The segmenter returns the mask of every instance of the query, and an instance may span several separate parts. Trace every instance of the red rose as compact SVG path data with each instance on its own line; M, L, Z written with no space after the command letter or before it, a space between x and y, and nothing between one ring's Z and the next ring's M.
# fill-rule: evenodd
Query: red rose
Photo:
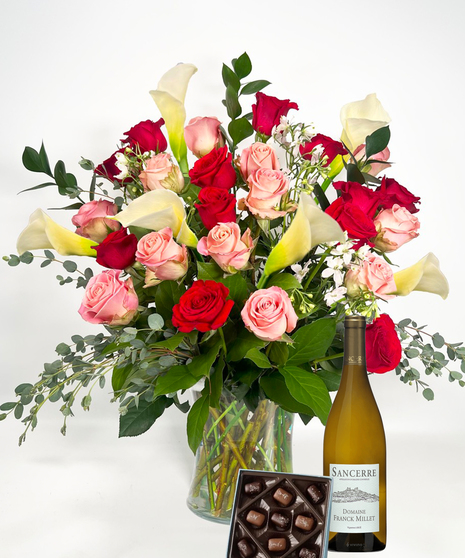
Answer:
M122 143L127 143L131 148L138 147L142 153L150 151L161 152L165 151L167 148L167 141L160 128L164 124L164 120L161 118L156 122L149 120L144 121L132 127L129 131L125 132L126 139L121 139Z
M298 110L298 105L294 102L290 102L290 99L282 100L275 97L267 95L259 91L256 95L256 104L252 105L253 118L252 121L252 127L258 132L267 136L271 136L272 130L273 127L279 125L281 116L286 116L291 108Z
M400 341L395 330L395 325L391 318L386 314L382 314L379 318L375 319L372 324L368 325L366 329L366 348L367 370L374 373L384 373L392 370L396 368L400 361L402 356L402 349Z
M236 181L236 174L232 164L232 155L228 151L227 145L218 149L215 148L206 155L196 161L193 167L189 172L191 182L201 188L210 187L221 188L227 190L233 187Z
M331 138L322 134L316 134L310 141L300 145L299 150L303 158L311 161L312 158L311 153L313 149L319 145L322 145L323 149L323 156L327 156L327 160L324 166L328 166L333 161L337 155L346 155L347 152L342 143L334 140Z
M347 231L349 237L353 239L358 239L361 241L353 247L357 248L367 243L371 246L375 245L369 240L377 235L377 231L372 219L366 215L364 211L354 204L349 202L344 202L343 198L339 197L326 209L326 213L336 220L343 230Z
M392 208L394 204L396 204L407 209L411 213L415 213L420 210L413 204L420 203L420 198L415 196L406 188L393 179L387 178L384 175L381 185L377 190L382 197L382 204L383 208L388 209Z
M97 252L96 262L105 267L112 269L121 270L132 265L135 261L135 256L138 240L134 234L127 234L127 228L122 228L117 231L111 233L98 245L94 247Z
M337 181L333 183L334 188L339 191L342 199L346 202L353 203L367 215L373 218L381 202L381 197L380 193L358 183L354 182Z
M236 221L236 200L234 195L221 188L211 187L201 189L198 196L200 204L194 204L198 210L201 219L205 227L210 230L220 222L227 223Z
M225 300L229 293L229 289L222 284L211 280L203 281L198 279L181 297L179 303L173 307L173 316L172 321L174 326L178 328L180 332L190 332L194 329L204 332L217 329L223 326L227 319L234 304L233 300Z
M116 166L116 153L124 153L125 148L121 148L114 153L107 159L97 166L94 171L96 174L105 178L112 182L116 181L120 183L124 183L133 180L131 179L125 179L122 181L115 177L120 174L121 170Z

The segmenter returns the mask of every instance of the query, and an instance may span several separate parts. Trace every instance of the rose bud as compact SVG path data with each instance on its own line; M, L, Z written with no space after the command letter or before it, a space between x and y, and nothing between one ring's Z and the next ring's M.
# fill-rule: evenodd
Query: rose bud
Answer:
M198 211L201 219L205 227L210 230L219 223L236 222L236 200L234 195L221 188L208 187L200 190L198 197L200 204L194 204Z
M148 160L145 164L144 170L138 175L144 187L144 191L148 191L158 189L165 189L180 193L184 187L184 178L179 167L172 163L171 156L167 153L159 153Z
M283 216L289 211L295 209L295 206L290 206L287 210L281 211L275 208L279 208L282 196L287 193L289 186L289 180L283 172L279 170L272 170L264 168L259 168L248 177L249 192L243 203L252 214L262 219L272 219Z
M132 279L130 278L124 281L119 278L120 271L114 270L106 270L101 273L91 278L88 283L85 292L81 305L79 309L79 313L83 319L93 324L106 324L112 326L127 325L134 317L137 311L139 301L134 289Z
M377 175L384 170L392 166L391 164L386 162L390 159L390 151L387 146L383 151L377 153L372 156L368 159L379 162L374 162L367 165L366 164L361 168L361 172L368 173L373 176ZM366 153L366 148L365 144L356 147L358 148L353 153L356 160L359 161L365 157Z
M247 329L260 339L267 341L277 341L281 339L284 333L290 333L296 326L298 318L287 293L279 287L274 286L267 289L260 289L251 294L245 304L241 312L242 319Z
M290 99L282 100L275 97L267 95L261 92L256 92L256 104L252 105L253 118L252 121L252 126L255 131L266 136L271 136L273 127L279 125L281 116L286 116L290 109L298 110L298 105L294 102L290 102Z
M135 261L135 254L137 246L137 237L133 234L128 234L127 228L121 228L120 230L110 233L95 249L97 252L96 262L106 268L121 270L132 265Z
M257 142L248 147L243 150L240 156L240 169L242 177L246 181L252 173L260 168L267 168L273 170L280 170L280 165L275 150L270 146L261 142Z
M232 164L232 155L228 151L227 145L218 149L214 149L206 155L196 161L193 167L189 172L191 182L201 188L210 187L216 187L228 190L232 188L236 182L236 173Z
M128 144L133 149L137 148L142 153L153 151L158 153L167 150L167 143L166 139L161 131L161 126L165 124L163 118L161 118L156 122L149 120L144 121L132 127L129 131L125 132L126 138L121 140L124 143Z
M404 207L394 204L391 209L384 209L377 215L374 221L378 234L375 240L375 246L379 249L385 252L391 252L397 249L404 244L415 238L419 235L418 230L420 227L420 223L417 217L413 215Z
M374 254L369 254L365 260L359 265L355 266L346 273L345 282L348 296L352 297L356 297L365 291L370 291L376 296L384 300L394 299L394 295L388 293L394 293L396 289L393 272L391 268L384 259Z
M222 284L211 280L198 280L193 282L192 286L181 296L179 303L173 307L173 314L172 321L174 326L178 328L180 332L190 332L196 329L201 332L205 332L218 329L223 326L228 318L234 303L232 300L226 300L230 290Z
M97 242L102 242L105 237L112 231L118 230L121 226L116 220L106 218L109 216L115 216L118 211L118 207L112 202L105 200L94 200L81 206L77 214L72 217L72 223L77 227L76 234L89 238Z
M227 273L235 273L240 270L247 268L250 254L254 246L254 243L248 228L241 237L240 228L238 224L230 222L231 223L220 223L211 229L207 237L201 238L197 246L198 252L205 256L211 256L218 265Z
M396 368L400 361L402 356L402 349L401 344L395 329L395 325L391 318L386 314L382 314L370 324L366 326L366 353L367 371L375 373L384 373L392 370Z
M157 284L164 280L179 280L186 274L188 267L188 256L186 246L181 246L173 240L173 232L168 226L157 232L150 233L142 237L137 244L136 260L142 264L147 268L145 280L146 286L152 286Z
M221 123L216 117L195 117L189 121L188 125L184 129L184 135L187 147L198 158L205 156L214 148L224 146L224 140L220 129Z

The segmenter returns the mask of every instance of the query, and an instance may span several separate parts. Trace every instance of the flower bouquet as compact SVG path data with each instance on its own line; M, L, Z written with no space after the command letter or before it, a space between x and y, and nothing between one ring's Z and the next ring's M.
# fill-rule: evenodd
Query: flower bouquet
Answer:
M0 405L0 420L12 413L26 425L19 443L37 426L39 410L48 402L59 402L64 435L76 401L89 411L95 386L105 387L109 378L114 402L119 402L119 436L135 436L146 432L172 404L187 415L187 440L197 459L189 501L191 508L211 518L225 519L231 509L238 469L291 470L291 423L296 412L306 424L315 416L325 424L331 405L330 392L338 390L342 360L341 322L347 313L361 313L371 321L367 329L368 371L381 374L394 369L404 384L414 384L429 401L435 396L415 364L421 363L425 374L441 375L443 369L463 387L462 373L449 367L455 360L465 372L465 351L460 343L446 343L439 333L430 334L409 318L395 324L379 305L416 290L434 293L446 298L449 286L433 253L394 274L390 254L419 235L419 198L389 176L389 116L374 94L342 107L342 139L335 140L294 119L298 104L262 93L269 81L248 79L253 67L246 53L222 68L228 125L214 117L196 117L185 123L184 97L195 66L181 63L167 72L151 94L163 118L139 123L125 133L119 149L97 167L87 158L79 162L90 174L90 187L82 189L61 160L52 169L44 147L24 149L23 164L32 172L45 174L48 180L29 190L55 186L59 195L71 198L73 232L61 226L39 208L18 238L17 253L4 258L10 266L41 260L41 266L62 265L67 273L57 276L60 285L71 283L84 291L79 313L85 321L104 327L94 335L77 335L55 347L59 358L45 365L36 383L21 383L16 389L16 400ZM190 403L183 394L191 387L194 395ZM80 256L79 264L67 256Z

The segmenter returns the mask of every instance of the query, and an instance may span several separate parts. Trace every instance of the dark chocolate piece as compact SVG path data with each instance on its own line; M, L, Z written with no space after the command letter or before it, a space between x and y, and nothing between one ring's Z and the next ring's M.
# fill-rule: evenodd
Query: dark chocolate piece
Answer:
M244 491L247 495L251 496L254 496L258 494L262 491L262 486L260 482L259 481L255 481L244 485Z
M287 491L282 488L278 488L273 494L273 498L278 502L284 506L287 506L291 504L293 500L293 496L291 493Z
M273 513L270 519L273 524L277 527L281 529L287 529L290 523L290 519L289 517L278 512L274 512L276 513Z
M255 549L254 547L248 539L245 538L240 540L237 544L238 549L242 558L250 558L255 555Z
M266 516L262 513L258 512L254 510L250 510L247 515L246 517L246 521L256 527L261 527L264 523L266 519Z
M299 553L299 558L317 558L317 555L315 551L307 549L308 548L302 548Z
M318 487L317 485L312 484L307 488L307 492L311 499L314 504L318 504L319 503L324 499L324 495Z
M314 527L315 523L315 519L311 516L310 517L302 515L298 515L295 520L295 526L300 529L306 531L311 531Z
M270 538L268 541L268 550L271 552L282 552L286 550L287 546L287 539L285 538Z

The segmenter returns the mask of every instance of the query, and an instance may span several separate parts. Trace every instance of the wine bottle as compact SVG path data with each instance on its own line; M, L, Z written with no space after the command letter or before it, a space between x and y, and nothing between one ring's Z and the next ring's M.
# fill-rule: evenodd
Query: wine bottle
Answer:
M386 545L386 445L383 424L367 375L365 347L365 318L360 316L347 316L345 320L344 357L340 387L333 403L325 429L324 442L324 474L333 478L333 498L330 523L329 549L334 551L351 552L365 552L383 550Z

